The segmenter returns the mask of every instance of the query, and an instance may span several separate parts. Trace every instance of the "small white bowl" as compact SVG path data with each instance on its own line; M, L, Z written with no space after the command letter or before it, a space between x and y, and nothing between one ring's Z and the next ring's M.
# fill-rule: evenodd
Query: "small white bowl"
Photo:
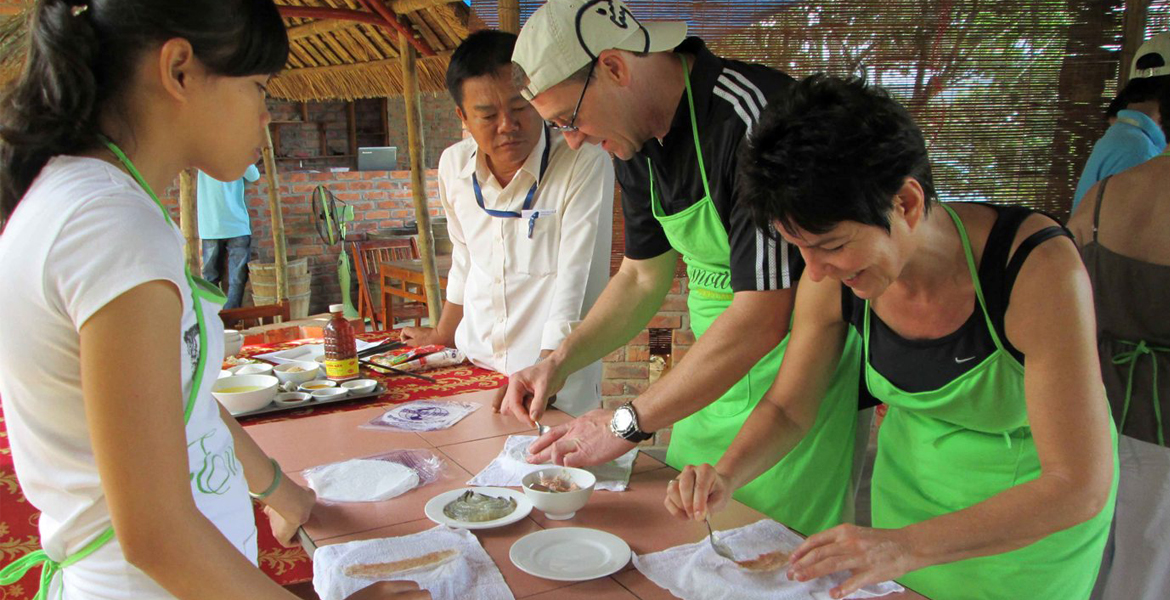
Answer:
M318 389L310 394L315 400L322 401L338 399L350 393L346 389L337 387L329 387L327 388Z
M273 368L273 374L283 383L292 382L298 384L306 383L315 379L320 369L320 365L316 362L302 361L293 361L291 362L279 365ZM299 371L289 372L293 367L300 369Z
M544 512L549 520L564 520L571 519L577 511L586 505L596 483L596 476L587 470L569 467L548 467L531 473L522 478L522 488L525 496L529 498L534 506ZM530 485L540 482L542 474L547 478L560 477L571 479L580 489L568 492L548 492L532 489Z
M286 392L277 394L274 398L274 403L278 406L287 408L306 404L312 400L312 396L304 392Z
M273 365L265 363L254 363L238 366L234 371L234 375L272 375L273 371Z
M302 384L298 387L299 391L312 394L314 392L323 389L333 388L338 386L337 382L329 380L314 380Z
M220 373L218 377L218 378L223 379L221 378L232 376L233 372L229 370L225 370L221 369Z
M341 386L345 388L355 395L360 395L370 393L377 387L378 383L376 380L370 379L358 379L342 382Z
M237 330L225 329L224 332L224 357L234 356L241 350L243 343L243 337Z
M220 402L233 414L243 413L257 410L266 406L272 401L279 383L275 377L268 375L235 375L218 379L212 387L212 395Z

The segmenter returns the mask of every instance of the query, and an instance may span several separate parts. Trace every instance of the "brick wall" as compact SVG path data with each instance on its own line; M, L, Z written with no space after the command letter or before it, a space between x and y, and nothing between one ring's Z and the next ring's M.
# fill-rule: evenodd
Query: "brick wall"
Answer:
M311 193L319 185L324 185L340 200L354 208L355 219L348 224L348 240L361 239L365 232L404 225L406 221L414 221L414 213L409 171L324 172L286 171L279 176L288 260L307 257L311 276L310 313L325 312L329 304L341 300L337 274L337 263L341 248L340 244L329 247L321 240L315 228L315 220L311 213ZM266 176L259 181L245 187L245 196L252 222L253 238L253 261L274 262L273 244L268 206L268 185ZM443 213L438 198L436 170L427 170L426 175L429 212L434 217ZM178 188L172 185L162 199L177 220L178 212Z
M345 102L310 102L302 109L301 103L273 100L268 103L273 122L273 139L281 170L326 170L330 167L355 167L354 159L350 154L347 107ZM404 103L400 97L385 100L377 99L356 100L354 105L357 146L394 146L398 148L398 169L410 169ZM441 151L462 138L462 127L455 115L452 101L446 94L420 94L420 111L422 116L425 164L427 168L436 168ZM384 105L386 109L385 121L381 111ZM326 147L322 153L322 137Z

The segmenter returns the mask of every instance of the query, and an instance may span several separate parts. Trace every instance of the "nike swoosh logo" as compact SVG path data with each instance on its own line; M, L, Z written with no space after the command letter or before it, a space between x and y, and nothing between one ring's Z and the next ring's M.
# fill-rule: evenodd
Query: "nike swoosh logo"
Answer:
M971 356L971 357L960 359L956 357L954 361L958 364L961 364L967 362L976 358L975 356Z

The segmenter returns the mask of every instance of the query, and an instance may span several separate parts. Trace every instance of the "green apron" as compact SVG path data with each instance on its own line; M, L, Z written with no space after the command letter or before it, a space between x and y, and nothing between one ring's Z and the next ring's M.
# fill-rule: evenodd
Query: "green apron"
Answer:
M208 334L205 319L214 317L226 302L226 296L220 288L201 278L194 277L185 264L185 277L191 290L193 307L198 327L199 345L199 354L196 367L193 371L191 389L184 407L184 424L189 422L207 367L207 354ZM0 587L12 585L21 580L27 571L38 565L42 565L39 588L33 600L46 600L53 579L59 571L87 557L111 541L116 533L111 526L76 552L60 561L54 561L42 548L27 554L0 569ZM120 148L108 140L102 138L107 147L114 153L144 190L156 203L168 224L174 226L173 221L151 188ZM63 596L64 585L59 587L59 596ZM209 312L214 316L206 317L204 312ZM196 474L192 473L190 478L195 479Z
M856 424L860 341L852 329L830 389L820 407L814 428L784 459L733 494L737 500L808 536L841 523L849 491ZM713 321L730 306L733 296L730 284L730 251L728 236L712 200L700 145L686 60L683 69L699 171L706 197L679 213L665 216L655 190L653 164L649 164L651 206L672 247L680 252L686 264L689 283L688 304L691 327L696 337L701 337ZM788 338L770 351L719 399L673 426L666 462L677 470L689 465L717 462L735 437L748 416L775 380Z
M1027 418L1024 388L1024 367L1004 347L989 316L966 232L956 213L944 205L960 233L979 305L996 348L981 364L937 390L912 393L900 390L869 365L870 306L867 301L864 324L865 377L872 395L891 406L880 428L878 450L872 482L873 527L899 528L972 506L1013 486L1038 478L1041 468ZM1114 465L1113 486L1107 506L1094 518L1014 551L929 567L906 574L898 581L932 599L1058 598L1063 600L1086 599L1094 586L1111 523L1117 487L1116 435L1113 431Z

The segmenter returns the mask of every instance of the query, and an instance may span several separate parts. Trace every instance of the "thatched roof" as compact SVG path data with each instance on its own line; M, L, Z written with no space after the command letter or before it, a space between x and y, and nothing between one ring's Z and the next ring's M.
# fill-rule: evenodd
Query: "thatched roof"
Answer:
M293 100L347 99L401 95L402 91L402 76L399 64L400 40L397 28L387 25L383 11L374 4L381 1L389 16L415 35L419 90L425 92L440 92L444 90L444 77L451 53L467 36L470 31L481 27L465 3L456 0L275 0L286 15L301 14L310 9L325 9L349 11L349 17L361 17L363 21L306 18L286 16L291 42L291 51L287 70L274 79L269 88L273 96Z
M461 0L274 0L283 13L289 30L291 48L287 69L272 81L269 90L274 97L298 101L335 100L396 96L402 93L399 29L411 32L418 57L417 64L419 90L423 92L443 92L444 77L452 51L474 30L483 26ZM0 0L0 16L19 15L31 4L31 0ZM9 81L18 73L20 60L0 66L0 80ZM4 43L23 44L23 31L6 37Z

